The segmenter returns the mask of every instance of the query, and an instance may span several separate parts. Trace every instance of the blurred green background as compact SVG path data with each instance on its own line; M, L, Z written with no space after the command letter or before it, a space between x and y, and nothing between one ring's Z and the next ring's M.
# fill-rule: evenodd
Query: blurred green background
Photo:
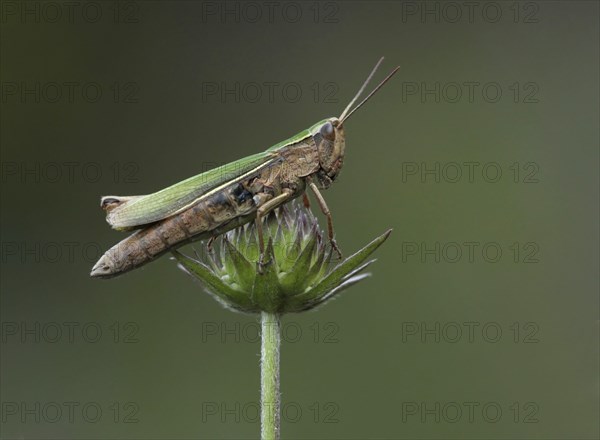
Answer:
M184 1L26 3L3 1L1 5L2 299L2 438L129 439L255 438L258 434L259 366L256 317L226 312L166 257L121 278L101 282L87 277L98 256L125 235L109 228L98 205L100 195L146 194L212 167L264 149L328 116L339 116L380 55L387 56L378 79L399 63L402 71L347 124L346 162L340 179L324 194L334 215L339 245L348 255L391 226L395 232L377 254L372 277L316 312L283 317L285 343L282 349L283 438L570 439L598 438L598 49L598 3L593 1L487 2L458 3L381 1L225 3Z

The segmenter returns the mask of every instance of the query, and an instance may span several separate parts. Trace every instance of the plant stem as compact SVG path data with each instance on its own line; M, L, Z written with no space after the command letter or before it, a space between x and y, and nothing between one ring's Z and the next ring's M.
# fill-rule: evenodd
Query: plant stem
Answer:
M261 436L262 440L278 440L280 435L280 379L279 374L280 352L280 320L277 314L265 312L261 312Z

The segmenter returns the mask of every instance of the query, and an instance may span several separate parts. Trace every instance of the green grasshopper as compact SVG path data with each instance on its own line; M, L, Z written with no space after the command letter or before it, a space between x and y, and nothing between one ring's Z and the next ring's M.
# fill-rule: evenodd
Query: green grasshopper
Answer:
M108 250L93 267L90 276L101 278L110 278L137 268L178 247L197 240L213 239L219 235L255 220L260 250L259 265L263 263L264 247L262 220L270 211L302 195L307 205L306 187L310 187L327 221L329 240L333 249L342 257L335 241L332 216L319 189L327 189L337 177L343 165L345 146L344 122L367 101L399 70L398 66L370 93L357 106L351 109L365 89L383 60L381 57L356 95L338 118L332 117L320 121L309 128L261 153L255 154L195 176L152 194L140 196L106 196L101 199L101 206L107 213L107 221L115 230L138 230Z

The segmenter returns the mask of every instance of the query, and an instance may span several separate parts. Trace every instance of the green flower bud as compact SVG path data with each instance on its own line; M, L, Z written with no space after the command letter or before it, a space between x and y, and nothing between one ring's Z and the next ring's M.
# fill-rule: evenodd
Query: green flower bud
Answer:
M267 243L263 266L259 267L259 253L258 238L254 222L222 235L215 250L207 247L207 257L195 259L176 251L172 252L180 268L198 280L204 288L225 306L231 309L248 313L266 312L280 314L307 311L324 303L346 289L370 275L361 272L375 260L365 261L387 238L392 230L387 231L360 250L337 264L332 264L332 252L325 239L316 219L310 211L296 203L278 209L262 220Z

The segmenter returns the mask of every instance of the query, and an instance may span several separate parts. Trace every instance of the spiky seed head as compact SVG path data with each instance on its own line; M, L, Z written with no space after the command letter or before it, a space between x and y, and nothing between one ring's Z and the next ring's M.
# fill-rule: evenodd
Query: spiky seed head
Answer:
M267 242L266 253L262 267L259 267L259 249L256 228L253 222L222 235L211 249L205 247L204 258L197 254L195 259L176 251L172 252L181 269L198 280L205 290L230 309L247 313L258 313L262 311L281 314L310 310L328 301L344 290L370 275L361 272L376 260L367 260L371 255L389 236L389 230L349 257L336 264L332 262L332 252L313 214L301 205L293 203L276 210L263 220L263 228Z

